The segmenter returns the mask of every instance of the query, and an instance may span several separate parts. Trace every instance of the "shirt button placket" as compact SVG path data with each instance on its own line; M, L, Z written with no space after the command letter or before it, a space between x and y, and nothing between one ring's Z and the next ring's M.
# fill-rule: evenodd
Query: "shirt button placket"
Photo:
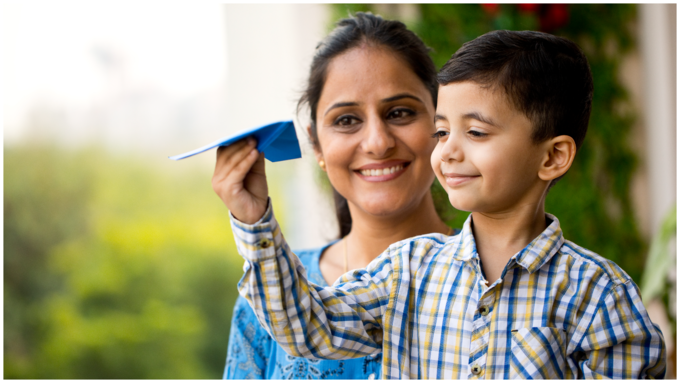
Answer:
M481 376L483 372L483 368L477 364L476 363L472 365L471 370L473 377L477 378L481 377Z

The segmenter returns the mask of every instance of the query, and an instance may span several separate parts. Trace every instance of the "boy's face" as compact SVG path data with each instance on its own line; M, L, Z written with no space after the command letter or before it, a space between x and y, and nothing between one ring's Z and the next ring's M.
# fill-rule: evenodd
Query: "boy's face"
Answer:
M451 204L458 210L487 213L510 213L520 207L535 206L545 192L545 182L538 177L538 172L546 154L544 145L533 143L531 137L532 125L529 119L511 105L503 92L482 87L474 82L468 81L440 86L435 121L439 141L431 157L431 164L436 175L448 194Z

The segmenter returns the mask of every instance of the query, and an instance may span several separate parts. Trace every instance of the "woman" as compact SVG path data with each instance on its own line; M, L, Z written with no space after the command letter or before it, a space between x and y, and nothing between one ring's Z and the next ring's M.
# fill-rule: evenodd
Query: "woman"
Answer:
M333 187L341 239L317 249L296 252L306 269L309 280L322 285L331 284L340 276L350 270L364 267L392 243L417 235L436 232L452 235L453 231L437 216L430 189L434 176L430 166L430 155L437 141L430 136L434 133L434 117L437 92L436 69L423 42L400 22L384 20L371 14L357 13L354 17L341 20L333 32L319 45L312 64L307 88L298 105L309 105L311 121L308 130L320 168L326 172ZM284 379L364 379L379 378L382 355L378 354L356 359L338 361L297 358L287 355L260 326L252 310L244 299L239 297L234 310L224 379L257 378ZM213 183L216 193L221 196L226 192L221 171L230 151L220 147Z

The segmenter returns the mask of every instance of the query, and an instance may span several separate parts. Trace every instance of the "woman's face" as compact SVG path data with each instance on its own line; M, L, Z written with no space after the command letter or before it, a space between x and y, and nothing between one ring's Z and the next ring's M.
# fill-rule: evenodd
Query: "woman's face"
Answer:
M434 107L431 95L423 83L404 61L387 49L363 45L352 49L333 59L327 69L327 76L317 109L317 129L320 152L316 152L317 160L324 160L330 181L337 191L349 201L353 214L362 211L372 215L387 216L406 212L417 207L428 192L434 177L429 158L437 142L432 136L434 132Z

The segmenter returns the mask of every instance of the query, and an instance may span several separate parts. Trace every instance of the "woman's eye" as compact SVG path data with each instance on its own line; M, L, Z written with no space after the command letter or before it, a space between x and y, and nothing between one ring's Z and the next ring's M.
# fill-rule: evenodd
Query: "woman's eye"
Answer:
M387 117L390 119L398 119L402 118L409 117L415 114L412 110L403 108L399 109L396 109L389 112Z
M358 119L352 116L348 116L344 115L346 116L342 116L335 120L334 124L342 126L348 126L354 124L358 122Z
M440 138L446 137L449 133L449 132L442 130L440 130L436 132L430 137L435 138L436 138L439 142Z

